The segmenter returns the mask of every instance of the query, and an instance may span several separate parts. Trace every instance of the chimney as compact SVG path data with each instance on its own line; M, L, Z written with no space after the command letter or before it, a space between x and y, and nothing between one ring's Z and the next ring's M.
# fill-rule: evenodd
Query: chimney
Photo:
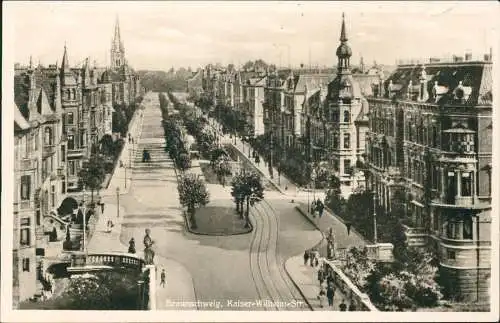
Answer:
M465 54L465 61L471 61L472 59L472 53L468 52L466 53Z
M453 62L455 63L459 62L463 62L463 57L458 56L454 55L453 56Z

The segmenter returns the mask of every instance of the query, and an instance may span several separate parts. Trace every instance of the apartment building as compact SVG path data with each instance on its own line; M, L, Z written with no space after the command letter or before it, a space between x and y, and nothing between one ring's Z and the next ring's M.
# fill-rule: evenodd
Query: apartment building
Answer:
M465 301L482 301L488 297L490 270L491 229L492 109L492 68L491 55L487 55L481 60L472 60L471 54L466 54L465 59L456 58L450 62L439 62L432 60L426 64L401 64L391 76L377 87L369 100L370 118L367 145L369 172L369 187L376 192L380 204L390 213L392 196L398 189L405 193L407 235L409 245L429 248L437 252L443 274L448 280L445 287L450 296L459 295Z

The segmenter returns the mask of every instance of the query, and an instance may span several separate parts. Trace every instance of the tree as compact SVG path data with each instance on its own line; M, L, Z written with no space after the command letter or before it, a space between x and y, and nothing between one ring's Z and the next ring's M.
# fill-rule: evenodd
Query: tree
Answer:
M113 155L114 151L114 142L112 136L108 134L103 135L103 136L100 141L101 149L101 153L107 156L109 156Z
M368 258L367 248L362 249L354 247L349 249L346 255L346 263L342 269L345 274L349 277L353 283L363 290L365 290L368 284L368 279L371 274L375 268L375 262Z
M188 154L186 153L180 153L176 159L175 160L176 167L182 172L183 172L191 167L191 160Z
M250 207L259 202L264 198L264 187L260 176L253 172L243 172L234 177L232 183L232 190L231 194L235 199L237 201L241 203L245 200L247 206L245 214L246 222L245 227L249 227L249 213Z
M89 188L91 191L91 202L93 205L94 191L99 190L101 185L104 180L105 176L105 163L103 159L100 155L95 154L90 157L89 161L84 163L82 169L79 174L80 180L81 185L85 188Z
M209 193L203 180L194 174L187 174L183 175L179 181L178 188L179 197L181 205L187 208L188 214L190 218L191 224L193 228L196 228L195 213L196 207L203 206L209 203Z
M231 175L231 167L229 163L229 158L225 155L221 155L214 164L214 169L217 176L220 182L222 182L222 185L225 186L225 177L229 175Z
M71 278L70 283L63 293L62 298L66 299L67 309L90 310L131 310L137 308L137 302L138 288L133 276L121 273L108 272L89 275L88 274Z

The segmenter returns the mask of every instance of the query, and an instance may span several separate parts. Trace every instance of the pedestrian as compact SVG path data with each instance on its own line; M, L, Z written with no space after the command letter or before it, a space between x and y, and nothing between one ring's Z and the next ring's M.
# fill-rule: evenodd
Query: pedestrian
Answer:
M110 220L108 220L107 223L107 231L106 231L107 233L111 232L111 230L114 225L112 221Z
M347 309L347 305L346 305L344 300L342 298L342 301L339 305L340 312L341 311L346 311Z
M304 265L307 265L307 263L309 259L310 255L309 250L306 250L304 253Z
M319 259L320 255L318 250L316 249L314 249L314 252L315 264L314 264L316 268L319 264Z
M136 252L135 245L135 241L133 237L132 237L129 242L128 254L129 253L135 254Z
M348 307L348 311L356 311L356 307L353 301L351 299L351 302L349 306Z
M351 223L350 221L346 221L345 224L347 229L347 233L349 236L351 227Z
M104 202L101 202L100 206L101 204L101 214L105 213L104 212Z
M334 285L328 285L326 294L328 301L328 305L331 307L333 307L333 302L335 294L335 290L333 286Z
M319 305L321 308L325 307L326 303L326 293L323 287L320 286L318 295Z
M319 216L321 218L323 214L324 208L324 204L320 201L319 197L316 203Z
M310 207L310 212L313 216L314 217L315 217L316 207L316 202L313 200Z
M309 259L310 263L310 267L314 267L314 262L315 254L313 250L311 250L310 253L310 257Z
M162 269L162 271L160 277L161 280L160 285L163 287L165 287L166 281L166 276L165 269Z
M317 276L318 274L318 277L317 277L320 284L321 285L323 284L324 278L324 272L322 268L319 268Z

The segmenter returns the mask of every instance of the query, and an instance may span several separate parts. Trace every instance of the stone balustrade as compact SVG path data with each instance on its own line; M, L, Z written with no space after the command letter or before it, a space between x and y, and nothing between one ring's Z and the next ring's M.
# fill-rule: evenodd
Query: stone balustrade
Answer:
M103 266L114 268L126 268L141 271L145 264L144 260L132 254L118 253L94 253L90 254L74 253L71 259L71 264L68 270L74 272L89 271L93 268L99 268Z
M379 311L371 302L368 295L361 292L358 288L332 261L323 260L332 270L333 275L334 283L340 289L347 299L349 303L354 304L358 311Z

